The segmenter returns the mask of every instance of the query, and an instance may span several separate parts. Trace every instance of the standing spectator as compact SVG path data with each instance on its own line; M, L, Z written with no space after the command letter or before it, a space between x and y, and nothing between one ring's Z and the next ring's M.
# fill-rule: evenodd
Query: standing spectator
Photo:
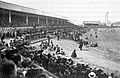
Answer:
M57 34L57 40L59 40L60 36L61 35Z
M80 50L82 50L83 45L83 41L81 39L79 45Z
M49 46L50 42L50 38L51 40L50 35L47 35L48 43Z
M9 45L10 43L10 47L13 47L14 45L13 41L11 39Z
M3 43L5 41L3 41L5 38L5 33L3 33L1 37L1 42Z

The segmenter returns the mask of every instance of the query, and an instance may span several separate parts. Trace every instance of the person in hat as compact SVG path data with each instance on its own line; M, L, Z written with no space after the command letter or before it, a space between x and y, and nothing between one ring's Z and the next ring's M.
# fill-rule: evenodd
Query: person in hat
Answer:
M50 78L48 74L44 73L43 73L41 74L40 74L34 77L35 78Z
M60 38L59 32L57 35L57 40L61 39Z
M28 67L32 62L30 58L27 58L23 60L22 65L24 68Z
M83 44L83 42L81 38L79 45L79 49L82 50Z
M2 78L23 78L21 77L17 74L17 67L13 61L8 61L10 60L7 61L3 63L2 63L1 67L2 65L1 70L1 74Z
M89 78L97 78L95 73L94 72L90 72L88 75Z
M5 38L5 33L3 33L1 37L1 42L3 43L5 41L3 41Z
M74 58L78 57L77 56L76 51L75 49L72 53L71 57Z
M51 39L50 35L47 35L48 45L50 45L50 41Z

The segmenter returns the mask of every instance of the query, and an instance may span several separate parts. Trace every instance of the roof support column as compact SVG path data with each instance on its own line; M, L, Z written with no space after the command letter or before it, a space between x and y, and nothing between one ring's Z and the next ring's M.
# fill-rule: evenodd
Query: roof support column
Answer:
M28 24L28 14L26 14L26 24Z
M52 19L52 26L54 23L54 19Z
M57 20L57 25L59 25L59 20Z
M39 23L39 15L38 17L38 25Z
M46 18L46 25L48 25L48 18Z
M9 10L9 23L11 23L11 10Z

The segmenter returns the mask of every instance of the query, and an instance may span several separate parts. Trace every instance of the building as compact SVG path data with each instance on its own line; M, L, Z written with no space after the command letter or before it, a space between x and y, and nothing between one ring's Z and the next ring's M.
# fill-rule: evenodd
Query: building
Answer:
M110 25L113 26L120 26L120 22L114 22Z
M69 20L65 19L62 17L57 16L48 14L48 13L43 12L45 11L41 11L34 9L18 5L5 2L1 1L0 2L0 21L1 19L0 23L0 27L24 27L39 26L63 26L71 24L70 22L69 24Z
M83 23L83 27L98 27L102 26L101 22L99 21L84 21Z

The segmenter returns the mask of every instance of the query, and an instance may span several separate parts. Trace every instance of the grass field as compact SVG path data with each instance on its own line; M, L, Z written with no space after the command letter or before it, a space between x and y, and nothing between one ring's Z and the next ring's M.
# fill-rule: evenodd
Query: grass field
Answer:
M120 28L115 28L117 29L113 28L100 28L96 30L95 29L91 29L91 31L85 34L85 35L89 37L89 42L94 42L98 43L98 46L100 46L96 49L104 50L105 57L107 54L107 58L110 59L114 60L116 62L120 63ZM96 34L98 36L96 39Z

